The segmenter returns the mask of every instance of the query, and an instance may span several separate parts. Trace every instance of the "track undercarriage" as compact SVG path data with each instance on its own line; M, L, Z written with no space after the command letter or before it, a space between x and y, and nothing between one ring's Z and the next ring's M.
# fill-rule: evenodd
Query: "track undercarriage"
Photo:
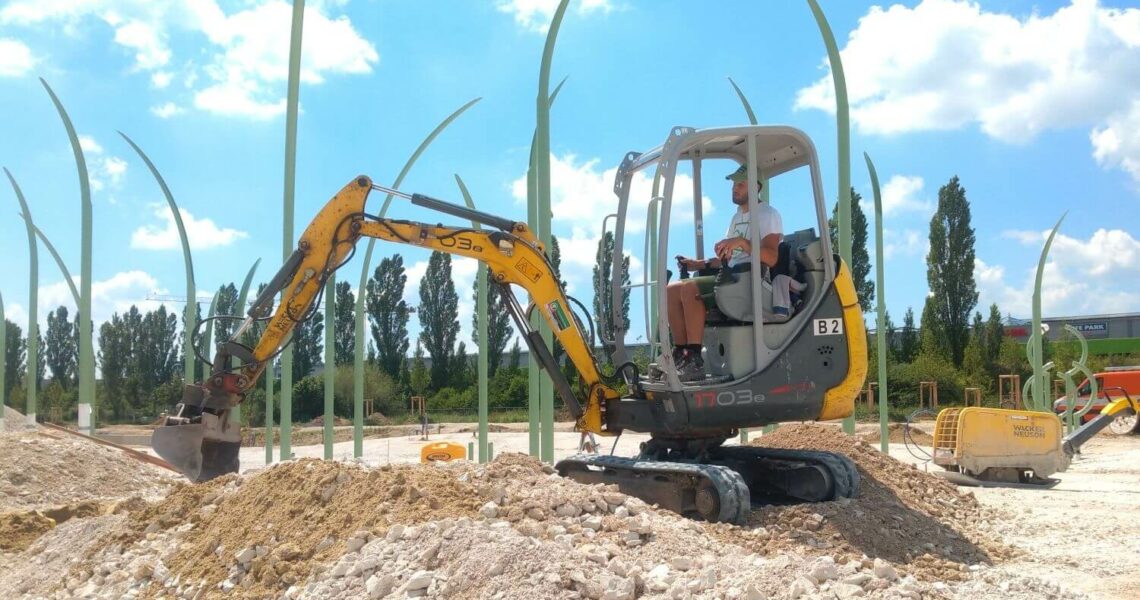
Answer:
M556 468L561 475L582 483L616 484L622 492L688 517L713 522L744 523L753 505L827 501L858 495L859 477L855 464L844 456L830 452L722 445L723 439L705 444L655 438L643 445L641 454L635 458L582 454L573 456L558 462Z

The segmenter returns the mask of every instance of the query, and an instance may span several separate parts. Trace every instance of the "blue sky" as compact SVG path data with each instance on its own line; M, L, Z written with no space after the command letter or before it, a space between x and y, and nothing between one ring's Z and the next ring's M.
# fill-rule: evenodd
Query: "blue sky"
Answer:
M925 294L926 234L939 187L957 174L972 204L982 307L994 302L1013 316L1028 317L1032 275L1045 232L1068 210L1046 274L1044 306L1047 315L1140 311L1140 225L1140 10L1118 0L1060 2L923 0L892 4L821 1L841 47L852 105L852 185L869 201L872 192L861 153L871 154L884 187L887 306L897 324L909 305L919 314ZM154 297L184 295L182 256L159 187L116 130L127 133L151 156L169 183L190 227L198 287L206 296L222 283L239 282L255 259L263 259L257 281L267 281L281 260L284 117L290 6L281 1L121 1L13 0L0 4L0 162L20 181L36 221L79 275L79 191L65 131L37 77L47 79L66 106L81 136L95 189L94 315L97 322L134 304L154 309ZM389 0L330 0L307 3L296 192L296 235L330 196L359 172L389 184L420 140L447 115L473 97L483 98L437 139L406 179L402 188L462 202L453 175L463 177L481 210L525 220L520 184L526 168L544 34L556 0L418 2ZM570 292L590 304L590 270L603 216L614 209L613 170L626 152L658 146L673 125L704 127L746 123L746 116L726 77L740 84L763 123L791 124L811 134L820 153L829 204L837 194L834 107L825 50L806 2L574 0L561 28L552 69L553 82L569 78L552 111L553 230L561 239ZM27 323L28 248L15 197L5 183L0 195L0 287L8 319ZM772 183L773 198L788 231L815 224L802 180ZM710 232L723 231L729 215L728 189L715 166L707 166L704 182ZM71 299L56 265L40 250L40 316ZM373 261L399 251L410 267L407 297L414 305L427 254L404 247L380 244ZM470 340L472 262L455 264L464 340ZM389 216L437 221L434 216L396 201ZM693 253L689 224L676 224L677 253ZM640 278L642 237L638 231L627 242L634 250L635 280ZM362 264L359 256L337 275L357 284ZM632 341L644 330L635 295Z

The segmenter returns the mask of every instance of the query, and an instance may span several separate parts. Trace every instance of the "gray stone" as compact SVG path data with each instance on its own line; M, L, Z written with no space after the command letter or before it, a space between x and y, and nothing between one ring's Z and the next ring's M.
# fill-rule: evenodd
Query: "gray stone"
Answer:
M366 543L367 540L356 537L352 537L347 540L347 549L348 553L358 552Z
M366 583L366 590L370 598L380 598L389 594L394 586L395 580L393 576L389 574L385 575L375 574L370 577Z
M582 527L596 531L600 531L603 525L602 518L597 516L592 516L584 519L582 523Z
M811 580L806 577L801 576L793 582L788 591L788 597L793 600L800 598L800 597L814 592L816 588L816 584Z
M243 550L235 554L235 558L238 563L245 564L249 563L257 556L255 548L251 547Z
M480 508L480 512L484 517L489 518L494 518L498 516L498 505L493 502L488 502Z
M894 581L898 579L898 574L894 567L889 563L880 558L876 558L874 561L873 570L875 577L889 581Z
M430 585L434 578L434 572L421 570L414 573L409 579L405 588L410 591L415 590L421 590L425 589Z
M744 600L767 600L767 596L754 585L749 585L745 590L743 596Z
M818 584L834 579L838 577L838 571L834 561L831 557L821 557L812 563L808 576Z
M682 571L689 571L693 566L693 561L689 557L678 556L671 559L670 563L673 568Z
M841 582L836 584L832 589L836 596L842 600L865 596L866 594L865 590L860 586Z

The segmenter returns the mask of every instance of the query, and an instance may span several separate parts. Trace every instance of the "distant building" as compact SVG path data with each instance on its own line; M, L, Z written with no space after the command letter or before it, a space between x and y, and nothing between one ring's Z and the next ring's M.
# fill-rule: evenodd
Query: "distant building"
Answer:
M1048 326L1045 336L1050 341L1076 340L1074 336L1064 327L1069 325L1078 330L1088 343L1090 353L1098 355L1140 353L1140 313L1122 313L1098 315L1055 317L1042 317L1042 324ZM1005 324L1005 335L1022 342L1026 341L1031 333L1032 321L1028 319L1019 319L1007 318Z

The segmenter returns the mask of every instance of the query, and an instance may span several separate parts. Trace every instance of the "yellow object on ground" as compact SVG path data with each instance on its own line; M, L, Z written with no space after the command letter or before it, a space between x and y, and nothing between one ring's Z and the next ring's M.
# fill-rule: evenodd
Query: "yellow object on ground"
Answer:
M421 449L421 463L434 462L446 462L454 460L461 460L466 458L466 450L461 444L446 442L434 442L424 445Z
M1068 467L1070 458L1061 451L1062 423L1056 416L1050 413L975 407L945 409L939 413L935 425L933 462L952 471L958 471L977 478L991 481L1032 482L1036 478L1045 478Z

